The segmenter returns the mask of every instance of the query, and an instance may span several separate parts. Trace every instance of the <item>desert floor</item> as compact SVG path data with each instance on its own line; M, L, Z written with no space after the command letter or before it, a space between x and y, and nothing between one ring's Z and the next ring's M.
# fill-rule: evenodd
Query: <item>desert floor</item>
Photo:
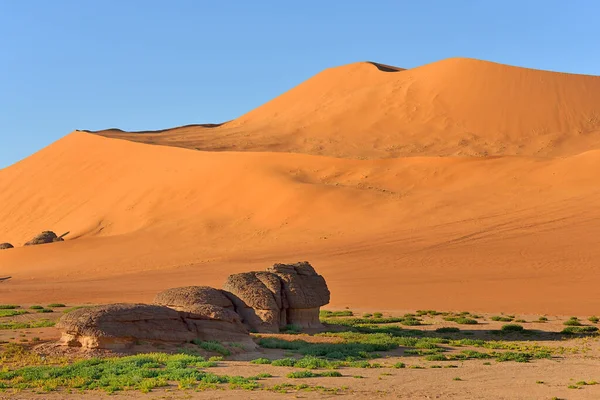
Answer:
M289 372L307 370L303 368L251 363L254 359L265 358L271 360L303 357L294 351L261 347L252 352L234 351L208 370L213 374L250 377L265 373L272 375L257 381L260 387L253 390L231 389L225 384L198 390L195 384L185 389L179 388L176 381L142 394L139 390L127 390L108 394L100 390L81 392L76 389L58 388L49 391L42 388L16 390L8 388L0 392L0 398L22 399L37 398L43 399L112 398L183 399L190 398L317 398L350 397L358 398L453 399L597 399L600 395L600 337L596 334L560 334L570 317L546 316L547 322L539 322L540 315L482 315L463 313L426 314L414 311L409 319L418 320L421 325L406 326L404 322L386 322L375 317L363 318L360 322L370 319L372 323L347 325L354 317L322 316L328 324L324 334L254 334L256 340L274 338L286 341L301 340L310 343L325 343L343 345L343 331L363 328L363 338L374 338L386 329L395 337L448 339L439 345L443 351L413 347L418 345L402 345L388 351L379 351L364 360L362 367L342 366L333 370L327 366L308 370L316 373L339 371L341 377L286 378ZM38 363L63 365L91 356L77 352L63 353L46 345L59 338L59 333L54 327L6 329L9 322L34 323L45 320L54 322L71 307L51 308L54 312L40 313L24 305L15 310L29 311L22 315L1 318L0 346L4 369L11 370L36 363L27 357L6 357L9 347L17 344L43 353L47 359ZM496 357L502 353L529 354L530 358L522 362L511 360L503 361ZM190 346L159 351L197 351L206 357L220 355ZM507 323L524 326L525 332L499 333ZM466 324L445 319L460 317L477 320L477 324ZM582 327L595 327L596 323L590 322L586 315L578 318ZM478 352L466 359L452 358L469 351ZM443 327L454 328L454 332L435 332ZM384 313L383 319L403 315ZM0 387L8 382L0 378ZM430 360L436 353L440 359ZM480 355L494 353L490 358Z

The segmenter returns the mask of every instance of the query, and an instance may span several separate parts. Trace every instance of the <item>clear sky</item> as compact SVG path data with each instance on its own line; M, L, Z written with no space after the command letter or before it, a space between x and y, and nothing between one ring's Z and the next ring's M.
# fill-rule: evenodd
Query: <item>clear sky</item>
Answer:
M0 0L0 169L31 154L75 129L98 129L117 127L127 130L158 129L193 123L223 122L241 115L300 83L325 68L353 62L369 60L408 68L450 57L469 57L534 68L600 75L600 2L593 0L556 1L552 0L455 0L302 1L102 0Z

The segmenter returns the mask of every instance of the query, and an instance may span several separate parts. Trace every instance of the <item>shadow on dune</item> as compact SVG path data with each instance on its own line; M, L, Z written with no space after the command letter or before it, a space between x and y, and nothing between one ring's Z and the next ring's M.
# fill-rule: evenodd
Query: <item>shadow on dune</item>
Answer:
M393 66L378 63L370 61L366 62L373 65L378 69L383 72L400 72L405 70L405 69Z

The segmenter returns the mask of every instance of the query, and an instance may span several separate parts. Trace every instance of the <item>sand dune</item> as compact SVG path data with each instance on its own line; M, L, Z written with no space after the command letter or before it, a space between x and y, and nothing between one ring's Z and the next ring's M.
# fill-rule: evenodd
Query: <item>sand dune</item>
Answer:
M326 278L332 291L332 306L392 310L425 308L468 309L472 311L574 314L596 313L600 306L597 290L600 223L598 120L600 93L600 78L529 70L466 59L450 59L407 71L365 62L327 70L258 109L220 126L187 126L154 133L126 133L113 129L98 133L74 132L32 156L0 171L0 240L20 246L41 230L71 231L66 242L0 251L0 275L14 277L0 284L2 302L66 301L70 302L148 301L160 289L193 283L219 286L229 273L279 262L310 260Z
M408 156L442 156L455 155L470 156L503 155L556 156L571 155L600 146L600 77L559 73L521 68L472 59L452 58L412 69L389 73L369 62L352 64L326 70L271 101L230 122L213 129L197 127L167 131L148 137L111 132L100 132L106 135L139 141L207 150L263 151L293 152L363 159Z

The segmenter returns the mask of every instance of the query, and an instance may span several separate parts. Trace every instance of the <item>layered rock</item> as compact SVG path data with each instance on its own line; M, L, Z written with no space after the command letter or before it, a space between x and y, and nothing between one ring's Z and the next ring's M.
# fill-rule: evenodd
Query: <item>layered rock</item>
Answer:
M157 342L179 344L189 342L193 340L231 342L241 343L247 347L253 348L255 346L239 318L233 311L216 306L199 307L193 312L181 312L165 306L138 304L114 304L76 310L64 315L55 326L63 333L60 341L63 345L88 349L105 349L114 350L130 348L140 341Z
M25 242L25 246L37 245L50 243L64 241L63 237L70 233L68 232L58 237L54 232L50 231L44 231L36 236L31 240L26 243Z
M189 311L189 309L199 305L208 304L232 310L234 307L231 301L221 290L206 286L189 286L185 287L171 288L157 294L154 300L154 304L166 306L182 311Z
M11 244L9 243L0 243L0 250L13 248L15 247Z
M61 343L68 346L92 349L98 348L105 349L121 349L130 347L140 340L180 343L189 342L195 338L195 334L177 311L167 307L141 304L113 304L75 310L61 317L56 326L62 332Z
M305 261L293 264L275 264L266 271L276 275L282 281L282 297L287 301L287 306L285 310L286 314L287 323L298 326L302 328L318 328L322 327L319 318L320 307L329 303L330 299L330 294L325 279L315 271L311 264Z
M234 342L243 343L248 347L254 347L254 343L251 339L246 328L242 323L242 318L234 310L234 305L225 293L221 290L205 286L190 286L186 287L172 288L156 294L154 304L165 306L179 311L196 333L196 338L202 340L216 340L226 342Z
M252 331L266 333L274 333L279 332L279 328L286 325L285 313L281 313L285 305L282 297L281 282L276 275L266 272L248 272L244 273L234 274L228 277L224 285L224 289L233 303L236 311L242 318L247 327Z

